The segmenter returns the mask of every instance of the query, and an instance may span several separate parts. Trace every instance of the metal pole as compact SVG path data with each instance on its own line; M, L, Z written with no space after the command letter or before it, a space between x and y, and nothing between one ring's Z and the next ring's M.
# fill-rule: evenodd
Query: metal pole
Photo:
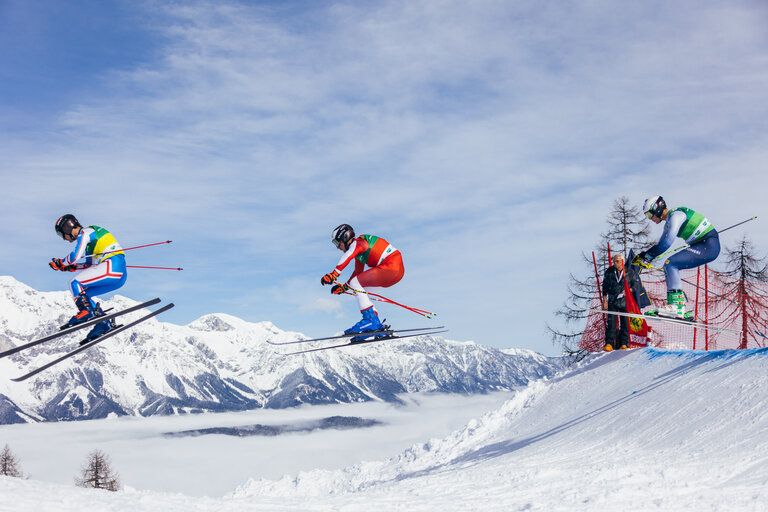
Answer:
M594 251L592 253L594 266L596 277L598 293L600 304L602 310L603 302L602 293L600 281L599 274L596 261L596 257ZM608 315L604 313L603 316L604 326L607 330L607 317Z
M119 249L117 250L107 251L86 256L100 256L116 252L120 252L137 249L142 248L159 245L172 243L171 240L161 242L153 243L142 245Z
M675 249L666 252L653 259L656 259L668 256L672 254L680 251L686 248L696 244L698 241L691 244L685 244ZM721 230L717 230L718 234L722 233L736 227L751 221L757 219L757 216L753 216L753 217L740 222L736 224L730 226Z

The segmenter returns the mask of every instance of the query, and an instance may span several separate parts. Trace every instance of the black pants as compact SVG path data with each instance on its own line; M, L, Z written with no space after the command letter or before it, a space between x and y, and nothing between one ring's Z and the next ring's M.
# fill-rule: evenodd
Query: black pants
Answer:
M613 348L617 348L623 345L628 346L629 337L628 328L628 318L624 316L614 315L607 315L607 323L605 335L605 341L606 345L612 345ZM626 312L626 308L611 306L609 306L608 311Z

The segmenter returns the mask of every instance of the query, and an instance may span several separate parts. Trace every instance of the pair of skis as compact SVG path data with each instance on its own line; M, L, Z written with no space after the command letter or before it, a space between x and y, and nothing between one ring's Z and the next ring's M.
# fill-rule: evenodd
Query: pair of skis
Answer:
M326 350L330 349L354 346L369 343L390 340L395 340L418 336L442 333L448 331L442 326L435 327L419 328L396 330L388 329L344 334L336 336L308 339L285 342L274 342L267 339L267 343L276 346L281 346L299 344L304 344L323 341L348 340L344 343L339 343L285 353L281 355L293 355Z
M109 338L172 308L174 304L170 303L127 324L118 326L98 337L90 340L84 338L79 346L54 360L19 377L10 379L17 382L25 380ZM112 319L156 304L160 302L159 297L113 313L103 315L71 327L62 327L60 331L47 336L15 347L0 353L0 358L8 356L43 343L50 341L104 321Z
M587 309L586 311L601 313L618 316L622 316L632 318L637 318L647 320L656 320L679 325L715 331L723 333L740 334L740 331L720 327L702 322L674 317L667 317L658 315L640 314L603 310L594 308L596 309Z

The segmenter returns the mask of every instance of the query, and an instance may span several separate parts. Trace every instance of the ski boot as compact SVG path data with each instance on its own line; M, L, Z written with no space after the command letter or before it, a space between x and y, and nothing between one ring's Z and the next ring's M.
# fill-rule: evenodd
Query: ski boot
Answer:
M389 328L378 319L378 314L372 306L361 312L363 317L360 321L350 328L344 331L345 334L356 333L362 333L372 331L379 331ZM369 336L356 336L349 341L353 343L361 341Z
M610 344L606 344L603 351L610 352L614 350L612 345Z
M656 315L669 318L675 318L689 320L692 316L692 312L685 309L685 299L682 290L670 290L667 295L667 305L657 310Z
M80 346L88 343L102 336L113 329L117 327L114 318L110 318L112 319L105 320L96 324L93 328L88 334L85 339L80 342Z
M75 304L79 309L78 313L71 318L62 328L71 327L92 319L102 314L100 307L95 305L87 295L83 291L75 298Z

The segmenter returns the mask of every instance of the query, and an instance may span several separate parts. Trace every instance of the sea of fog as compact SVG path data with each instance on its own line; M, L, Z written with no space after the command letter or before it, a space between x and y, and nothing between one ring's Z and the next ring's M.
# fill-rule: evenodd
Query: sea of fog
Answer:
M0 447L7 444L19 460L23 471L33 479L71 485L91 450L99 449L108 455L124 486L141 490L177 492L193 496L223 496L251 478L277 479L284 475L314 469L340 469L362 461L386 459L416 444L443 437L471 420L497 408L514 394L508 391L481 395L410 394L401 396L402 405L379 402L302 407L280 410L258 410L235 413L201 414L160 417L120 417L88 421L8 425L0 426Z

